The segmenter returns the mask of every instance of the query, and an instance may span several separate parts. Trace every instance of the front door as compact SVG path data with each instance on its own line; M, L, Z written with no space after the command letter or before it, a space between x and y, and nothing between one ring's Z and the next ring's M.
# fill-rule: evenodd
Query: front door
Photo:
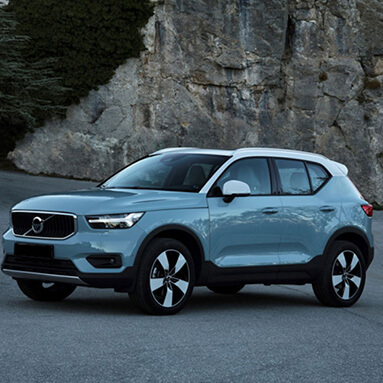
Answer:
M220 268L236 268L262 266L275 266L276 271L279 264L278 250L282 229L280 218L281 206L280 197L272 194L273 188L267 158L247 158L236 161L224 172L215 185L215 196L208 198L208 202L210 217L210 261ZM230 180L238 180L248 184L252 195L236 197L230 203L225 202L219 192L223 190L223 184Z

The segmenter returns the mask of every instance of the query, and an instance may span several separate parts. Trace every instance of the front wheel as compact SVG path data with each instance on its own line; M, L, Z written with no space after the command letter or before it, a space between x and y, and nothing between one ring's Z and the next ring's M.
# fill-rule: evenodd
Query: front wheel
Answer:
M328 252L321 275L313 285L314 292L318 300L324 305L338 307L348 307L357 302L363 292L366 276L366 270L364 258L359 248L351 242L345 241L336 241L331 246Z
M183 308L194 287L194 264L193 259L187 247L182 243L173 239L159 238L152 241L145 250L138 269L136 282L134 291L129 296L139 309L149 314L164 315L175 314Z
M41 301L60 301L68 297L76 289L76 285L67 284L63 283L46 283L41 281L21 279L18 279L17 282L20 289L26 296L34 300Z

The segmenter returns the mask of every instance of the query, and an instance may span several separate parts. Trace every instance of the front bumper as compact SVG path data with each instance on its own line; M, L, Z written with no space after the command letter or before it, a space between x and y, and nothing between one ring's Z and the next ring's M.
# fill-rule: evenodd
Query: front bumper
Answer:
M83 227L83 231L79 231L69 238L62 240L24 238L14 235L12 228L3 234L4 259L0 269L6 274L17 279L32 279L50 282L60 282L95 287L114 288L123 291L129 291L133 285L135 272L134 261L139 245L146 236L144 231L136 225L126 230L104 231L90 229ZM39 254L22 254L15 252L15 244L32 245L48 245L53 247L53 258L43 257ZM121 261L112 267L94 266L86 257L93 256L107 256L112 254L117 255Z
M105 272L91 273L83 273L78 270L71 261L63 261L52 259L47 259L36 257L28 257L6 254L1 267L3 273L16 279L27 279L38 280L46 282L59 282L92 287L107 288L113 288L118 290L130 292L133 287L134 283L135 267L126 267L122 272L116 273Z

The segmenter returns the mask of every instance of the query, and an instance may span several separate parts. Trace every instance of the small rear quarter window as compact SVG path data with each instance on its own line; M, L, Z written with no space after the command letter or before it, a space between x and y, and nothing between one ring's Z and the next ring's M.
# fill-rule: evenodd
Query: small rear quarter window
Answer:
M318 190L329 178L330 177L328 173L321 165L310 163L306 163L310 178L313 191L314 192Z

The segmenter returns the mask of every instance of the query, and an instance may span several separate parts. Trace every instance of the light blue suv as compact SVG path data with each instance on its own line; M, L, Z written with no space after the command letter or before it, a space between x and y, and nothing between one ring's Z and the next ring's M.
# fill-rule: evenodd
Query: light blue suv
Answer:
M315 295L322 304L333 306L350 306L360 298L365 284L367 269L373 258L373 238L371 232L372 206L367 203L347 176L347 167L319 155L295 151L261 148L240 149L235 151L176 148L159 151L128 166L93 189L36 197L20 202L11 210L11 226L3 236L4 258L1 271L15 279L24 294L35 300L52 301L62 300L71 294L78 285L114 289L119 292L128 292L134 303L145 312L153 314L174 314L183 307L195 286L206 286L215 293L231 294L238 292L247 284L312 284Z

